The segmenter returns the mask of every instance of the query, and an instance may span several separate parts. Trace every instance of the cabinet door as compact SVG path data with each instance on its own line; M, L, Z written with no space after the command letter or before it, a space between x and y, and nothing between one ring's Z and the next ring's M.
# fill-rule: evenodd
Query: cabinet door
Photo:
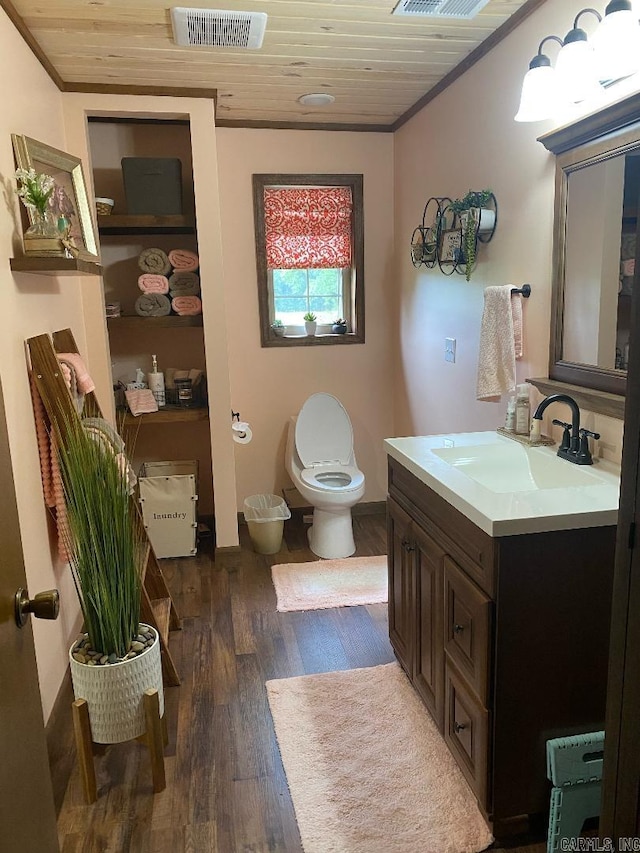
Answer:
M413 676L414 632L415 591L412 528L411 517L392 499L387 499L388 569L389 573L388 602L389 638L399 662L411 679Z
M414 686L422 698L442 733L444 724L444 663L443 640L443 571L444 551L425 533L414 524L413 531L413 539L415 546L415 570L416 576L417 626L416 649L414 664Z

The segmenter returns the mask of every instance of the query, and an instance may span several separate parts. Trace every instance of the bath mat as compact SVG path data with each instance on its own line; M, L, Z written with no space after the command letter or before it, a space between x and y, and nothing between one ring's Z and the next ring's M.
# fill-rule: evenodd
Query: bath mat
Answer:
M278 611L296 611L387 602L387 559L385 555L372 557L353 557L342 559L272 565L272 579L276 591Z
M397 662L375 667L268 681L266 687L275 729L305 853L462 853L479 853L494 840L473 795L432 720Z

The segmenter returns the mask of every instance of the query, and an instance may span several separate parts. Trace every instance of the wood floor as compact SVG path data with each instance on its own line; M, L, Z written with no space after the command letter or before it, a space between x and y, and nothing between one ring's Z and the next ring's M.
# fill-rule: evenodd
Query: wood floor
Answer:
M254 554L245 528L241 528L243 551L214 563L207 543L201 543L198 557L160 561L184 624L182 631L171 634L171 649L183 681L180 687L165 689L169 743L165 753L167 788L153 796L147 748L135 742L112 746L95 759L98 779L98 801L90 806L85 805L74 752L71 718L50 754L62 853L280 853L301 853L300 839L269 712L264 684L267 679L381 664L395 660L387 636L386 604L296 613L278 613L269 568L274 563L317 559L308 549L302 523L288 522L282 550L271 558ZM386 553L385 515L361 515L354 518L358 557ZM513 847L510 853L545 853L545 844Z

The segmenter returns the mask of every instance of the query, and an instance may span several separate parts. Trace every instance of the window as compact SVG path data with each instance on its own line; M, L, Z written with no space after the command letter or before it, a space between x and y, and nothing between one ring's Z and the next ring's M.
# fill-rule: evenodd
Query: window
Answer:
M364 307L362 175L253 175L253 182L259 303L262 346L320 345L364 342ZM315 336L306 336L303 317L310 312L316 315L317 329ZM348 333L342 335L332 334L332 325L338 317L347 320ZM272 329L273 321L281 321L285 330L284 336L278 336Z

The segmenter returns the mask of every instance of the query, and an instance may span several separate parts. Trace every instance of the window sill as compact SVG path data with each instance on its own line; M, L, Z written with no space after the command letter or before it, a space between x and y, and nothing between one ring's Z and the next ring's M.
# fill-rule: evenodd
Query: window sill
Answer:
M337 334L331 333L308 336L304 334L277 336L271 333L268 339L262 341L262 347L320 346L331 345L341 345L360 344L364 343L364 336L356 333Z

